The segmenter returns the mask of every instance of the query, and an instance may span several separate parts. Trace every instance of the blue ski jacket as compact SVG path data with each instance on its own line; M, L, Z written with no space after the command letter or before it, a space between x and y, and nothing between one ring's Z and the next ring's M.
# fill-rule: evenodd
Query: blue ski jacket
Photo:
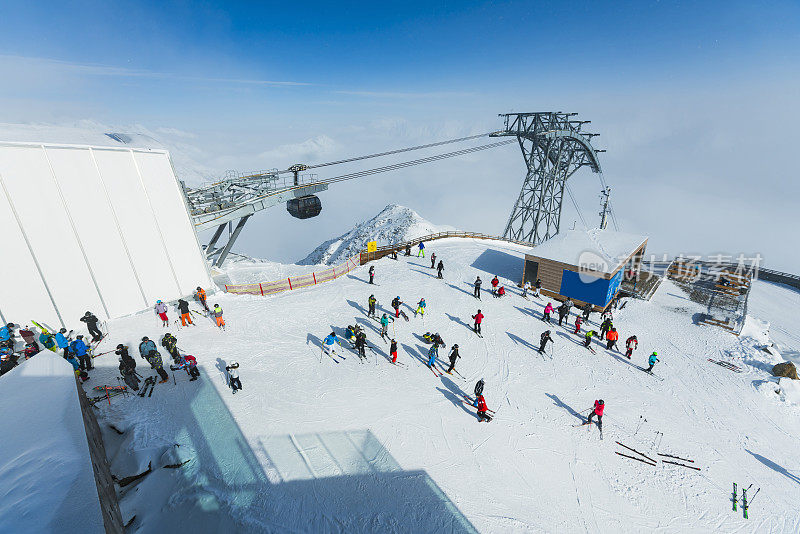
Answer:
M73 367L76 372L80 370L80 365L77 359L71 356L70 356L67 360Z
M50 348L55 344L52 338L53 337L43 333L39 335L39 342L43 344L46 348Z
M151 340L145 341L147 342L142 342L139 346L140 356L145 357L152 351L157 351L156 344Z
M60 332L56 334L55 339L57 344L59 348L63 349L68 347L68 342L66 338L63 334L63 333Z
M653 365L659 360L655 354L652 354L649 359L649 365Z
M327 336L326 336L323 342L324 344L328 346L332 346L337 340L337 338L333 336L329 335Z
M3 341L7 341L10 339L11 333L8 327L4 326L0 329L0 341L5 342Z
M78 357L83 356L87 353L88 348L82 340L79 339L72 342L70 346L72 352Z
M425 248L424 243L425 242L420 242L418 246L420 250Z

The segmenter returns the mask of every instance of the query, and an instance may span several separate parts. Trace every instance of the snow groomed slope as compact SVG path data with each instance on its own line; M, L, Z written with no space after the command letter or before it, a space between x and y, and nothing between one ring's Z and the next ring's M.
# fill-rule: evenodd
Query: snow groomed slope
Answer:
M427 248L445 262L444 281L437 279L428 259L404 257L375 261L377 287L366 284L368 265L333 283L272 297L219 295L211 298L224 308L228 329L224 333L200 317L197 326L173 331L183 352L197 356L203 376L195 383L179 372L166 384L158 384L151 398L116 398L102 409L105 423L114 423L124 434L107 433L112 465L129 467L131 453L154 472L122 491L121 510L136 532L183 531L298 532L797 532L800 528L796 502L800 472L796 451L800 422L797 409L765 394L768 365L755 337L737 338L719 330L692 324L693 314L704 311L666 280L650 302L630 301L614 317L622 340L635 333L641 342L632 362L595 344L596 355L585 349L569 327L547 326L539 319L546 300L523 300L513 282L522 270L523 247L467 240L440 240ZM400 296L411 321L395 320L389 331L399 341L401 368L388 363L388 346L377 336L378 324L366 317L367 298L373 292L386 313L392 298ZM341 333L354 322L363 325L375 350L362 365L353 351L343 350L346 360L337 363L320 351L320 340L332 330ZM440 332L448 348L458 342L462 357L456 368L467 380L451 375L436 376L421 363L428 347L420 337L425 331ZM135 348L143 334L155 339L163 333L152 313L112 322L109 347L121 342ZM692 459L700 472L660 462L654 467L616 455L618 441L656 459L659 452ZM461 401L483 377L486 401L498 414L491 423L478 423L474 410ZM732 482L762 488L746 519L731 510ZM498 301L485 291L481 302L472 297L472 283L478 274L487 286L494 273L500 276L510 294ZM606 404L602 442L594 425L578 427L581 413L602 397ZM113 355L99 357L90 384L115 383L116 363ZM234 396L225 383L224 366L238 359L244 390ZM659 351L658 380L639 370L652 350ZM555 343L544 356L534 350L544 329L552 329ZM177 445L192 459L179 469L165 469ZM470 316L480 308L484 312L483 339L472 334ZM706 361L710 358L733 359L746 370L738 374ZM429 304L425 319L414 318L412 307L423 296ZM141 359L140 374L151 373Z

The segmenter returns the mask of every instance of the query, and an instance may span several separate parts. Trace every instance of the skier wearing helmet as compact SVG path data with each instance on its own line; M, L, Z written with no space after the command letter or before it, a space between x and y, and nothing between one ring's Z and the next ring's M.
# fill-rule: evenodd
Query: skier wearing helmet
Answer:
M206 293L199 285L196 289L195 297L201 304L206 312L210 311L207 304L206 297Z
M157 300L156 304L154 308L156 314L158 315L162 322L162 326L167 327L169 326L169 321L167 315L167 306L161 300Z
M459 348L458 344L454 344L451 348L451 352L449 356L450 364L449 368L445 371L450 375L454 369L457 359L461 357L459 354Z
M604 401L601 399L595 401L593 411L589 415L587 421L583 424L591 424L593 416L597 416L597 423L598 427L602 432L602 418L604 410Z

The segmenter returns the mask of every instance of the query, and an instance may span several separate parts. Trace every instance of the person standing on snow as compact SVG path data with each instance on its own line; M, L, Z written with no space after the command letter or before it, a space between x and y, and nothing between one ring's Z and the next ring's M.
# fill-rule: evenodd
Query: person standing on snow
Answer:
M180 315L181 322L184 327L188 324L193 325L195 324L192 321L191 314L189 310L189 303L181 298L178 300L177 305Z
M473 314L472 318L474 321L474 325L473 329L475 333L480 335L481 333L481 324L484 317L483 313L482 315L480 308L475 316Z
M588 348L590 347L591 342L591 338L596 335L597 335L597 332L593 330L590 330L586 332L584 346Z
M207 302L206 292L199 286L198 286L195 293L195 297L201 304L203 308L206 312L210 312Z
M226 370L228 374L229 384L232 390L233 394L235 394L237 390L242 390L242 385L239 376L239 371L238 373L239 366L238 362L234 361L230 363L230 365L226 366Z
M534 296L538 298L540 295L540 291L542 287L542 284L541 279L537 278L537 279L534 285Z
M484 384L485 386L484 380L482 377L476 384L474 388L474 394L476 398L476 399L473 403L474 406L477 407L477 398L481 396L484 389Z
M613 325L612 320L609 318L605 318L601 324L600 329L600 339L603 339L608 332L612 329Z
M566 308L566 313L568 318L571 311L571 309L574 305L574 303L571 298L568 297L564 304Z
M584 425L591 423L593 416L597 416L597 423L598 427L602 432L602 418L604 410L604 401L601 399L595 401L593 411L589 415Z
M485 401L484 397L482 395L478 395L476 402L477 408L478 422L484 422L482 421L490 422L493 418L487 414L488 408Z
M80 318L80 321L86 323L89 333L92 337L91 342L96 342L102 338L102 334L97 325L99 320L96 316L87 310L83 317Z
M325 350L327 354L331 355L336 354L334 344L338 344L341 345L334 331L329 334L329 335L324 338L323 343L323 350Z
M372 267L371 265L368 271L369 277L369 284L374 284L374 279L375 273L374 264Z
M145 358L154 370L158 373L161 379L158 383L163 383L167 381L169 376L163 368L163 362L162 358L160 354L157 350L151 350L146 356Z
M656 362L660 361L657 357L657 353L655 350L650 356L648 361L649 365L648 369L646 369L646 372L651 373L654 366Z
M582 311L583 318L584 322L588 322L590 315L593 310L593 308L592 304L587 302L584 307Z
M424 315L426 306L426 302L424 298L422 298L418 303L418 305L414 313L415 317L419 314L424 318Z
M216 322L216 325L220 328L224 329L226 323L223 318L223 311L219 304L215 304L213 309L212 314L215 318Z
M558 321L559 326L561 326L564 319L567 315L568 313L567 308L565 303L562 303L557 309L559 317L559 323Z
M445 371L450 375L454 369L457 359L461 357L459 354L459 349L458 344L454 344L451 349L451 353L449 355L450 367Z
M157 300L157 302L154 308L156 315L158 315L162 322L162 326L167 327L169 326L169 322L167 314L167 306L161 300Z
M431 269L435 268L436 257L436 253L432 253L430 258L431 260Z
M581 315L577 315L575 321L575 327L574 334L578 335L580 332L581 327L582 323Z
M607 342L607 350L612 350L616 345L619 335L615 328L612 327L610 331L606 334Z
M380 336L385 338L388 334L388 328L389 320L388 316L384 313L380 321L381 325L381 332Z
M144 336L139 346L140 355L143 359L147 359L147 355L152 351L156 351L157 349L155 343L146 336Z
M392 363L396 363L397 359L397 343L395 339L391 339L390 352L391 357L392 355Z
M482 281L481 280L479 275L474 283L474 287L473 296L479 299L480 301L481 297L480 294Z
M496 296L496 290L499 284L499 280L497 276L493 276L495 277L491 280L492 294Z
M405 247L405 256L411 256L411 244L409 243L407 243Z
M127 366L135 370L136 366L136 362L130 355L126 346L122 344L118 344L116 348L115 354L116 354L125 362Z
M392 300L391 305L395 310L395 318L398 318L400 313L400 307L402 303L402 302L399 298L399 296L397 296Z
M181 357L177 349L177 340L174 336L167 332L162 339L161 344L167 351L173 359L176 364L179 363Z
M549 301L543 311L543 318L542 320L548 323L551 323L551 319L550 316L553 311L553 307L551 303Z
M441 260L438 262L437 269L437 276L439 279L443 279L442 271L444 270L444 266L442 261Z
M42 332L39 336L39 341L45 348L50 350L56 353L56 346L53 334Z
M139 391L139 378L136 374L135 367L135 361L131 358L124 359L120 356L119 361L119 370L124 382L134 391Z
M638 349L638 340L636 335L633 335L626 340L626 351L625 356L630 360L634 350Z
M435 343L430 348L428 354L429 359L427 365L428 367L433 368L433 366L435 362L438 355L437 347Z
M66 328L61 328L55 337L56 343L59 348L63 350L63 358L68 359L70 354L69 347L69 343L65 335L67 332Z
M88 348L83 339L83 335L78 335L75 340L70 345L70 350L79 361L81 370L88 371L93 369L91 357L88 353Z
M424 252L425 247L424 242L420 242L418 245L418 257L425 257L425 250Z
M373 294L369 296L368 301L368 317L372 317L375 318L376 314L376 307L377 301L374 295L375 294Z
M544 353L546 347L547 341L553 343L553 339L550 336L550 329L541 334L540 339L540 346L538 350L540 354Z

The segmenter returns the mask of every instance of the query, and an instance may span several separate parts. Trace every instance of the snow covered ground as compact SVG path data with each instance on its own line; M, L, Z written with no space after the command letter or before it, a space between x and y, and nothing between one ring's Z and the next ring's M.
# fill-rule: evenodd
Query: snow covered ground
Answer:
M800 314L800 290L781 284L758 280L753 283L748 302L748 310L749 314L769 323L769 336L776 344L781 354L786 360L791 361L800 367L800 334L795 323L796 319Z
M800 408L781 401L767 372L770 355L760 351L756 321L752 337L737 338L719 329L694 324L693 315L704 310L666 280L650 302L631 301L614 316L622 340L635 333L641 342L632 362L595 344L596 356L583 348L569 327L547 326L539 320L546 301L522 299L513 283L522 271L523 247L487 241L451 239L431 242L428 249L445 262L445 281L437 280L428 260L415 257L375 261L377 287L367 284L366 266L334 282L268 297L217 295L212 298L224 308L229 329L220 332L208 319L197 317L197 326L171 330L183 352L196 355L203 375L194 383L180 371L166 384L157 384L152 397L118 397L99 409L113 471L119 478L151 468L154 472L121 490L124 520L137 516L128 532L653 532L800 532L800 464L796 452L800 429ZM320 352L320 339L353 323L362 323L375 350L364 365L347 349L340 364ZM399 341L401 368L387 362L388 347L377 335L378 324L365 316L366 300L374 292L382 312L398 294L411 321L396 320L389 332ZM467 380L454 375L436 377L421 361L428 347L419 336L426 331L439 331L447 344L459 343L462 358L456 368ZM142 335L160 339L162 331L153 313L112 321L105 350L123 342L135 350ZM693 459L700 472L659 462L655 468L617 455L615 451L629 453L616 440L659 460L658 452ZM473 409L460 401L482 376L486 382L485 397L498 416L490 423L478 423ZM761 489L746 519L731 510L732 483ZM510 295L498 301L485 291L480 303L472 297L472 283L479 274L487 285L494 273L503 278ZM594 425L579 427L579 415L601 397L606 403L603 441ZM101 356L87 386L116 382L116 356ZM226 362L239 360L244 391L232 396L223 376ZM658 380L637 369L653 350L659 351ZM552 329L555 345L544 357L533 350L545 328ZM736 360L746 370L739 375L706 360L721 356ZM470 316L481 308L485 314L482 339L472 333ZM424 295L429 305L425 319L414 318L411 308ZM150 375L146 362L139 360L139 373ZM180 468L161 468L192 458Z

